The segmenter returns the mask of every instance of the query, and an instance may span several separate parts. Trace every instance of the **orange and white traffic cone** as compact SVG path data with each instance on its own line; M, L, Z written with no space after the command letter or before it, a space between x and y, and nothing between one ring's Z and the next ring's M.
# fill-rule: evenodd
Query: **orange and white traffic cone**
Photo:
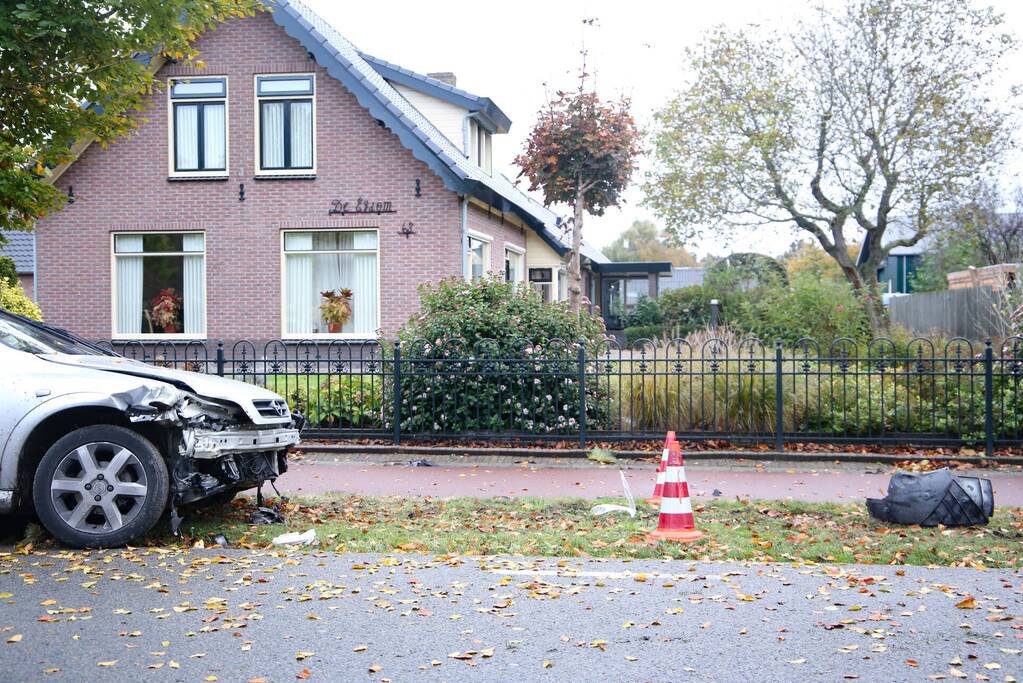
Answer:
M669 455L669 451L671 444L675 442L675 432L669 430L666 434L664 446L662 453L662 457L657 469L655 486L652 496L645 501L652 506L661 506L662 493L664 481L664 476Z
M704 533L696 529L692 509L681 451L680 444L672 442L666 467L658 525L656 529L647 535L649 540L668 540L686 542L697 541Z

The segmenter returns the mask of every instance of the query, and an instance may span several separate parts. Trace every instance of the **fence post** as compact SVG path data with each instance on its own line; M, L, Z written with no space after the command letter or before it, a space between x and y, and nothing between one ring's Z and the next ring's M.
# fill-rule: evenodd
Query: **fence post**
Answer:
M216 371L217 375L223 377L225 370L225 360L224 343L222 339L217 342L216 357Z
M396 341L394 347L393 391L393 416L394 426L393 441L395 445L400 445L401 437L401 386L402 382L401 363L401 351L400 342Z
M775 347L775 384L776 402L775 429L775 450L780 452L784 449L783 428L783 376L782 371L783 355L782 340L776 340Z
M985 345L984 356L984 397L985 413L984 418L985 440L985 452L987 457L992 457L994 450L994 427L993 404L993 352L991 340L987 340Z
M585 370L586 366L585 341L580 341L577 355L578 371L579 397L579 413L578 417L579 431L579 447L585 450L586 409L586 390L585 386L586 376Z

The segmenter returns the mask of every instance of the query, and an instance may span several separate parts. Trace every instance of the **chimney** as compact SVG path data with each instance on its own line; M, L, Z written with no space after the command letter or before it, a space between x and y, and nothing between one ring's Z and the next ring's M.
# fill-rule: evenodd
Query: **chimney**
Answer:
M425 74L429 77L447 84L455 88L457 79L455 74L451 72L435 72Z

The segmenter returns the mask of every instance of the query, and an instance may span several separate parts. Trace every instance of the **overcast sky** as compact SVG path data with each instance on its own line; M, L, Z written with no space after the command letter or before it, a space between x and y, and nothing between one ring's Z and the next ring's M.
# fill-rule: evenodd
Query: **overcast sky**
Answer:
M707 29L719 23L735 26L751 23L778 28L804 14L810 4L796 0L670 0L520 0L502 5L474 5L446 0L385 0L373 3L343 3L336 0L304 0L361 50L419 72L451 71L457 75L459 87L494 100L513 121L510 133L494 137L494 165L512 178L518 173L511 160L520 150L548 91L573 87L580 62L580 50L585 41L598 92L606 99L624 94L632 98L634 115L641 126L648 126L653 114L678 88L684 76L683 48L697 43ZM734 241L715 236L688 247L699 254L723 254L741 249L780 254L798 234L776 226L736 235ZM585 239L604 247L637 218L654 218L640 204L643 196L637 182L628 190L623 208L586 221ZM1005 14L1008 29L1023 37L1023 1L995 0L986 2ZM1023 75L1023 55L1013 54L1010 71ZM1008 172L1017 178L1023 165L1017 156ZM584 26L583 18L596 18L593 26ZM567 215L567 207L556 207Z

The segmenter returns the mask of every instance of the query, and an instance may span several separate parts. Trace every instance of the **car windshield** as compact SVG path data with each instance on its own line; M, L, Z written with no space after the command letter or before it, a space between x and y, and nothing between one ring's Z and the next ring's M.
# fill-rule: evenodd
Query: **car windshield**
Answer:
M39 355L48 354L105 355L104 351L76 338L71 334L43 325L0 314L0 344L16 350Z

